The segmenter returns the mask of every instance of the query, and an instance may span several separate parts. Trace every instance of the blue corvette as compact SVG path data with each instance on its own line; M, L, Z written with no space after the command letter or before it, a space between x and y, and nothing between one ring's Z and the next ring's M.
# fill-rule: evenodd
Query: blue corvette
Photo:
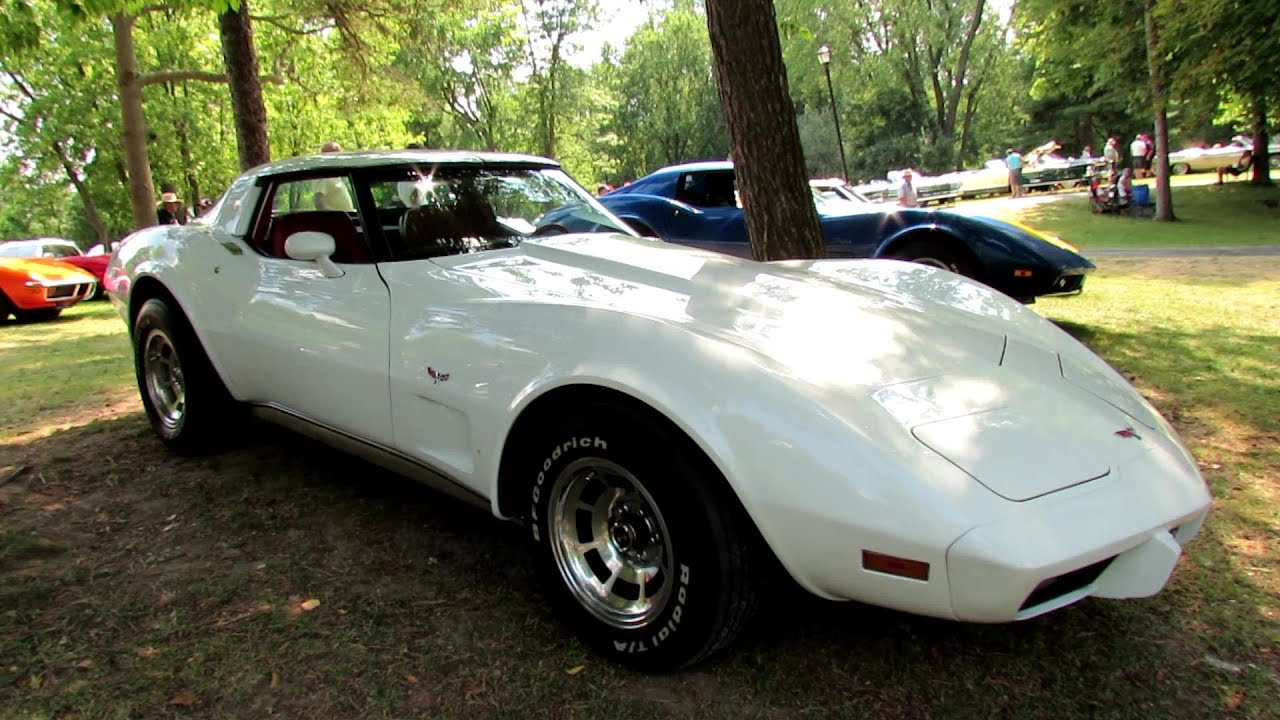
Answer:
M939 266L978 280L1013 297L1032 302L1038 296L1073 293L1081 291L1086 275L1096 267L1067 243L1030 228L993 219L964 216L943 211L889 207L817 195L815 199L826 242L828 258L894 258ZM733 165L728 161L696 163L666 167L598 199L602 204L639 233L673 242L745 257L751 256L743 212L736 201ZM542 221L545 228L557 220L549 216ZM565 225L565 231L589 229Z

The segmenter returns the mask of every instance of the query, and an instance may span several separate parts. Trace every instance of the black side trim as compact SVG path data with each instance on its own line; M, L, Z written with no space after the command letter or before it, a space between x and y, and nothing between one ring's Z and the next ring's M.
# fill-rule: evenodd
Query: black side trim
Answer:
M306 417L286 408L272 404L258 404L253 409L254 415L381 466L393 472L410 478L447 495L492 513L492 505L489 500L440 471L426 465L395 450L363 439Z

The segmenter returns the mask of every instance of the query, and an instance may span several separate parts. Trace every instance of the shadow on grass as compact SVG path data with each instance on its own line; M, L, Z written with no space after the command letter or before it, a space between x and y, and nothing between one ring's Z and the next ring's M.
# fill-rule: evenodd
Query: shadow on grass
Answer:
M592 657L548 615L526 559L523 531L371 466L283 431L255 424L242 448L212 458L188 459L166 453L138 414L62 432L26 445L0 445L0 465L26 463L33 468L0 492L0 606L7 614L0 628L0 705L24 715L167 717L190 698L195 716L422 717L821 717L1207 717L1268 712L1280 695L1269 670L1245 667L1239 675L1204 665L1203 656L1225 652L1213 634L1218 613L1205 600L1229 602L1237 613L1275 603L1218 567L1213 573L1180 571L1171 588L1155 599L1127 602L1092 600L1034 621L1004 626L964 625L815 599L787 589L749 635L714 662L664 678L635 675ZM1223 556L1208 534L1192 547L1196 558ZM321 604L308 612L300 603L313 597Z

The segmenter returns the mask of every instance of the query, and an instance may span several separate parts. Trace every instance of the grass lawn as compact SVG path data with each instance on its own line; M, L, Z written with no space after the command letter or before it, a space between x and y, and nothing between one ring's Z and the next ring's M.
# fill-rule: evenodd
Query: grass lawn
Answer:
M1019 219L1035 227L1058 235L1081 247L1086 253L1093 248L1131 247L1239 246L1280 245L1280 187L1256 188L1243 181L1230 182L1223 185L1203 184L1201 176L1187 176L1198 184L1175 183L1173 187L1173 205L1177 223L1157 223L1149 219L1091 214L1086 194L1076 193L1045 202L1043 196L1030 195L1031 202L1018 204L1008 199L991 204L995 215L1006 218Z
M749 635L720 658L686 673L660 677L638 675L593 658L549 616L527 563L521 533L416 485L281 431L257 427L242 447L212 458L190 459L169 455L152 436L134 394L124 332L105 304L77 307L52 325L0 325L0 363L9 370L0 385L0 467L30 467L0 489L0 718L409 718L973 718L1279 718L1280 712L1280 257L1147 260L1105 258L1085 294L1032 306L1088 343L1126 374L1179 427L1213 488L1216 507L1162 595L1137 601L1089 600L1033 621L1003 626L963 625L786 594Z

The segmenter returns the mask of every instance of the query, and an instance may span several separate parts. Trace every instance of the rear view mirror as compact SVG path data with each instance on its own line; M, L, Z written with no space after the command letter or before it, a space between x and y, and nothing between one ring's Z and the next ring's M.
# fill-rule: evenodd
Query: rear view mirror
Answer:
M285 243L285 254L291 259L303 261L314 261L319 266L326 277L340 277L345 273L332 262L331 257L336 252L336 242L333 236L326 233L314 231L300 231L289 236Z

